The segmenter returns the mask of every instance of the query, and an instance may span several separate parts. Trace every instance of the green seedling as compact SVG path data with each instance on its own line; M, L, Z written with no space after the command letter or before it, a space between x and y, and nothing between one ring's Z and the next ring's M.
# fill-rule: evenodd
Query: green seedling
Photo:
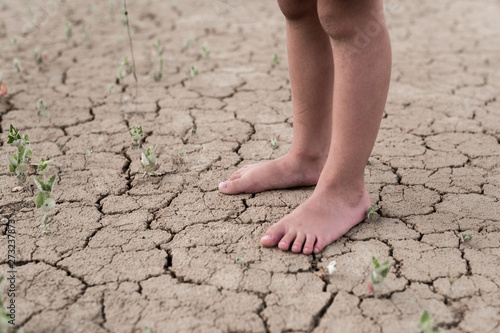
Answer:
M201 49L203 58L209 58L211 52L208 50L208 46L207 43L205 43L203 44Z
M46 51L41 52L40 49L40 47L36 47L34 51L34 56L36 63L40 64L47 60L48 59L48 55Z
M35 177L34 178L35 183L39 191L39 192L35 200L36 207L41 209L45 213L40 220L44 223L50 221L50 217L48 217L47 213L54 209L56 204L55 200L50 196L53 190L53 186L57 175L53 175L48 181L40 180Z
M200 74L199 73L199 72L197 67L195 66L191 66L190 69L190 78L192 79Z
M145 326L143 329L143 333L154 333L154 332L153 328L149 327L150 326Z
M39 99L37 102L36 109L37 107L37 114L39 117L43 116L47 118L50 116L50 111L44 104L43 99Z
M183 148L179 150L179 155L182 159L186 154L185 148L184 150Z
M244 261L244 255L241 253L240 253L236 256L235 261L237 263L243 263Z
M472 240L472 236L471 235L467 233L463 233L462 236L462 241L465 242L470 242L468 241Z
M433 324L432 323L432 319L430 313L426 310L425 309L422 315L421 314L420 320L417 327L418 327L418 331L414 332L417 333L445 333L440 329L434 328Z
M7 143L10 145L17 147L17 154L11 155L6 155L9 162L9 169L11 173L16 175L19 180L23 182L25 181L28 174L30 168L31 156L32 152L28 136L27 134L23 136L19 133L11 123L8 133L6 130L5 134L9 137Z
M14 66L14 67L16 71L21 78L22 75L22 69L20 61L18 58L14 58L13 62Z
M133 66L130 62L128 56L125 56L121 62L118 62L118 77L119 79L123 79L129 74L133 71Z
M194 136L198 134L198 132L194 127L191 131L191 135Z
M37 169L37 174L45 176L50 168L49 162L51 161L47 160L46 161L43 157L39 160L41 161L37 164L36 163Z
M131 54L132 62L133 63L132 70L133 75L136 85L136 95L137 93L138 85L138 81L136 73L135 56L134 58L133 44L131 34L131 29L130 29L128 13L127 6L127 0L123 0L123 13L125 17L125 21L127 33L129 41L129 45Z
M110 0L109 3L109 12L112 13L115 11L115 2L114 0Z
M107 88L107 92L109 96L110 95L113 93L115 86L112 82L111 84L108 84Z
M161 79L163 75L163 58L160 57L159 70L159 71L153 73L153 77L156 82L159 82Z
M93 150L92 149L88 149L86 152L86 154L89 158L90 157L93 155Z
M42 230L40 236L41 237L52 232L52 231L49 226L49 224L45 224L44 226L43 224Z
M378 212L377 214L378 207L375 205L373 205L368 209L367 214L367 219L370 220L376 220L379 216Z
M368 284L368 288L370 292L372 292L377 288L382 286L383 282L387 275L390 267L391 265L389 261L390 260L387 260L381 264L379 262L375 257L372 257L373 269L370 274L370 277L371 283Z
M275 149L279 148L279 144L276 138L272 138L270 142L271 147L274 149Z
M72 22L65 22L65 35L67 39L70 39L72 37L73 33L73 27L71 23Z
M151 176L159 167L159 164L157 163L157 159L154 153L156 146L154 147L148 147L145 153L141 153L141 165L144 172L143 177Z
M16 37L12 37L11 39L11 43L15 46L17 47L18 45L18 38Z
M278 65L280 64L280 60L278 54L276 53L274 53L272 59L273 66L274 65Z
M163 53L163 46L161 45L161 41L159 40L157 40L157 42L153 44L153 48L156 50L157 54L157 55L161 57Z
M191 39L186 40L185 45L185 50L186 50L190 49L193 43L194 43L194 39L190 38Z
M130 145L134 148L138 148L139 147L139 143L143 136L143 131L142 126L133 126L129 129L129 133L132 139L132 144Z
M8 135L8 139L7 143L10 145L17 147L24 145L29 145L29 139L27 134L23 136L19 133L11 123L10 126L9 131L3 132Z
M90 34L89 33L86 25L83 25L82 30L83 30L82 35L82 44L84 44L88 43L90 36Z

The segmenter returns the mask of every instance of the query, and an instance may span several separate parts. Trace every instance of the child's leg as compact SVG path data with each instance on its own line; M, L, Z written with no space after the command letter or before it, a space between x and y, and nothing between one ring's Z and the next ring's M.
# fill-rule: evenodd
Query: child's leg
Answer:
M308 254L320 252L324 247L340 237L356 224L363 220L370 205L370 199L364 183L364 169L377 135L387 95L390 78L391 62L390 40L382 17L382 0L318 0L318 10L321 23L331 39L335 68L335 77L333 106L332 139L328 157L315 190L311 197L293 212L271 227L261 241L264 246L277 246L283 250L288 250L292 244L292 251Z
M288 58L292 92L293 112L293 140L290 152L286 155L273 161L247 166L237 171L226 181L219 185L220 191L227 194L246 193L254 193L270 189L276 189L316 184L327 157L330 143L333 82L333 59L329 38L323 29L318 18L317 0L277 0L286 18Z

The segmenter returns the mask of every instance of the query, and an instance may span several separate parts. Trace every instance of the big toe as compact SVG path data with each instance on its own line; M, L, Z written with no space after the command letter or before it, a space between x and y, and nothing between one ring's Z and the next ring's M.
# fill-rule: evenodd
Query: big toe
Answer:
M221 182L218 187L220 192L227 194L234 194L245 193L246 191L245 182L240 178L233 180L228 180L224 182Z
M285 234L285 230L280 225L276 224L267 230L266 235L261 238L261 244L266 247L273 247L277 246L279 242L283 237Z

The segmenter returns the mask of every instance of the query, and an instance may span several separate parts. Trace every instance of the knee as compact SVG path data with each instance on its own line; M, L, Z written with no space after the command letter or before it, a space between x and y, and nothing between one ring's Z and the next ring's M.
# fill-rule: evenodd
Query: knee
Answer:
M311 15L317 15L317 0L277 0L279 6L282 12L286 19L291 21L298 20Z
M325 32L329 35L333 42L358 41L362 39L369 39L379 34L386 29L384 16L382 7L374 6L373 3L380 3L379 1L367 0L328 0L328 1L318 1L318 13L320 22Z

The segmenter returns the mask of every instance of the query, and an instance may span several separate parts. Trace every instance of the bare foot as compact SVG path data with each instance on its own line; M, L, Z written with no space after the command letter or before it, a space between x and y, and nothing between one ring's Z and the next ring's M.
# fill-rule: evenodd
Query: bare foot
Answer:
M354 191L353 189L341 190L321 188L319 184L310 198L298 207L290 214L276 223L267 230L266 234L261 240L262 245L269 247L277 246L284 251L290 250L295 253L301 253L308 254L321 252L323 248L339 238L354 226L365 219L370 203L369 195L365 187L361 190Z
M289 153L272 161L264 162L246 166L234 172L228 180L219 184L219 191L226 194L251 193L256 193L272 189L282 189L295 187L316 185L327 157L315 158L298 158Z

